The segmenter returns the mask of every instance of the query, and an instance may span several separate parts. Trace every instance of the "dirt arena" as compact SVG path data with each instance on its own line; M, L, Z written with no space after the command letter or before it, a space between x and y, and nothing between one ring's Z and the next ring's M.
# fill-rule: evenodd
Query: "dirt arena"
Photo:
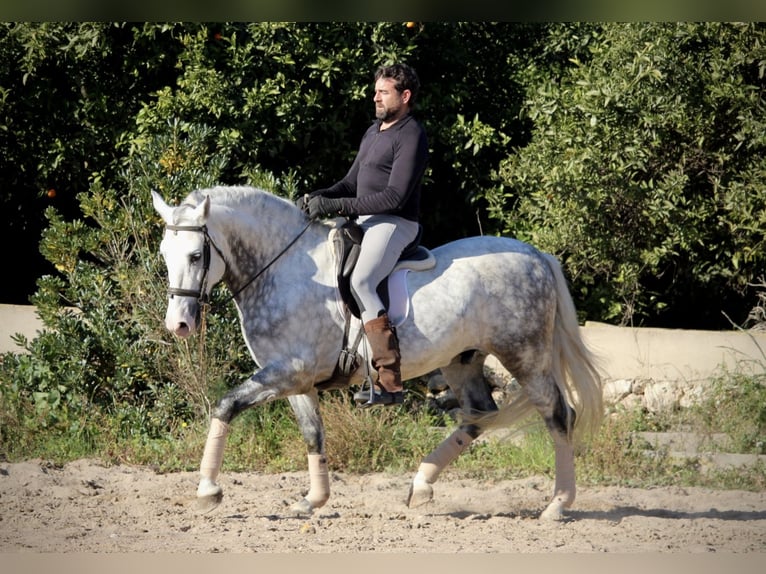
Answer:
M0 463L0 553L382 553L547 553L766 553L766 493L669 487L644 489L613 487L580 487L577 500L564 523L547 523L537 519L553 487L546 477L490 482L444 477L436 484L434 502L411 510L405 504L411 476L331 474L331 500L311 516L294 516L289 508L308 488L306 472L267 475L256 473L223 473L219 479L224 489L223 504L208 514L197 513L194 496L197 482L197 472L159 474L145 467L107 466L93 460L79 460L58 468L44 462Z

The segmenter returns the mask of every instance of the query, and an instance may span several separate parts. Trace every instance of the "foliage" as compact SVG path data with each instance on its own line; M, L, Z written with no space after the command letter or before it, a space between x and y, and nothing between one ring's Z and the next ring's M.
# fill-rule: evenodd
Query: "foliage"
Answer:
M91 414L96 424L102 424L102 415L115 420L120 437L153 440L176 432L178 428L207 414L209 392L226 387L227 377L237 377L252 365L238 336L236 320L231 309L207 316L213 335L190 341L174 340L164 328L164 277L156 249L161 227L145 223L157 221L148 201L136 199L148 196L150 186L160 179L155 170L162 170L167 138L174 140L173 151L184 160L174 166L170 184L196 186L209 185L216 180L225 150L209 159L206 153L211 131L203 126L187 126L185 131L177 124L168 136L157 136L126 164L126 173L133 174L127 199L95 179L88 194L79 195L83 218L65 222L54 209L47 210L50 226L46 229L41 249L68 281L52 276L42 278L33 300L42 320L51 329L25 345L27 355L10 355L3 360L0 371L15 395L16 416L47 429L50 434L66 434L78 425L87 427L89 434L101 432L88 421ZM23 406L31 398L35 405L34 413L25 412Z
M236 315L223 287L216 289L201 334L181 342L163 328L166 279L157 251L162 228L150 205L151 188L176 202L196 187L249 182L289 198L339 179L349 166L372 115L371 77L376 65L404 60L416 66L423 84L416 111L428 130L431 158L423 193L424 243L430 246L467 235L505 230L562 256L584 317L608 321L657 320L710 298L710 315L719 311L721 300L744 301L743 293L763 262L763 24L684 24L352 23L0 23L0 201L7 218L12 270L39 252L48 265L32 298L47 329L33 341L19 341L28 353L5 355L0 363L0 453L49 452L61 457L91 452L119 460L151 460L167 466L190 464L183 453L170 452L168 438L197 455L211 402L256 368L241 339ZM352 417L348 406L328 401L334 432L348 438L329 447L347 469L398 467L405 444L421 456L436 437L403 422L399 415ZM241 434L232 435L236 448L270 468L292 468L302 448L285 406L268 405L244 416ZM350 429L371 437L395 427L386 440L359 443ZM484 461L498 451L486 444L465 460ZM534 457L541 466L548 456L541 447Z
M2 234L4 245L14 241L15 248L7 252L6 261L11 268L31 270L18 273L15 282L2 282L0 293L3 302L27 303L39 275L55 270L38 252L40 233L46 222L44 213L47 206L54 206L66 217L76 217L79 213L76 195L86 189L94 173L112 180L120 160L120 143L132 126L135 117L148 95L175 78L175 57L179 48L172 35L179 25L148 25L100 22L0 22L0 173L0 206L3 216Z
M6 358L2 367L3 379L16 389L13 416L27 418L22 401L34 399L60 433L94 410L119 419L122 435L151 441L209 413L209 400L232 386L254 367L242 343L233 306L221 304L227 293L218 288L206 317L208 329L189 341L174 340L162 329L165 279L156 251L162 226L149 205L151 188L178 202L192 189L223 183L251 183L289 197L339 178L349 166L361 135L371 119L371 75L378 64L408 59L426 73L420 105L448 115L449 137L442 137L433 117L435 157L446 156L439 148L448 148L457 168L439 180L487 178L465 171L463 157L479 158L492 144L493 129L474 114L469 122L458 111L478 92L489 102L490 79L474 74L458 82L461 66L444 78L429 75L433 39L443 42L445 66L467 56L457 31L477 45L496 37L490 48L509 50L513 43L487 25L439 24L414 28L399 23L325 24L250 23L190 24L29 24L6 26L9 69L23 71L26 82L44 92L50 68L73 71L56 93L75 117L92 128L75 141L98 143L98 154L77 146L60 146L56 161L42 159L51 178L58 173L54 168L88 160L88 168L56 197L73 196L70 208L47 207L40 251L56 271L40 278L32 299L48 329L45 335L24 345L30 355ZM168 71L166 84L143 70L150 65ZM29 97L28 119L42 115L41 105ZM29 142L21 146L40 159ZM492 116L500 122L499 106L494 105ZM33 180L32 189L48 186Z
M483 190L494 187L493 173L512 147L526 145L529 137L527 122L518 116L524 94L516 70L538 50L538 42L544 41L546 26L537 24L472 22L468 23L428 23L421 27L412 62L417 69L423 85L416 112L426 126L431 150L422 208L425 244L432 246L465 236L496 233L501 226L487 216Z
M766 376L745 376L736 374L732 376L722 376L713 381L711 392L701 404L695 405L689 414L699 432L708 437L717 432L725 433L728 438L726 447L728 452L766 455Z
M532 141L502 162L498 174L503 187L487 195L494 215L503 221L505 228L562 257L576 290L580 309L588 318L629 323L683 322L686 328L708 324L726 327L721 310L744 320L746 290L766 259L762 231L766 218L764 100L766 58L765 27L760 24L703 24L638 23L555 27L538 60L530 63L525 71L527 90L524 114L534 126Z

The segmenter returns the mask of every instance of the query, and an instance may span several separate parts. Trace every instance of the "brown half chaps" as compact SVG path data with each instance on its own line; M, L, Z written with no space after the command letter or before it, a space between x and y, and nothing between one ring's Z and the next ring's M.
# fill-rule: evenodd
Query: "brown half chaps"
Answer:
M400 369L400 353L398 340L395 330L391 324L387 314L384 313L378 317L365 323L364 330L372 351L372 364L379 374L378 382L381 387L390 393L403 391Z

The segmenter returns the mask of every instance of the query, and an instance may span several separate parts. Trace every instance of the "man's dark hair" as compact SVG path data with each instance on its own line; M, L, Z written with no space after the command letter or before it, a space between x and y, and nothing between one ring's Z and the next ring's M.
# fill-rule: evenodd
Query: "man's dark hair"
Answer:
M377 69L374 79L376 81L382 77L394 80L396 90L400 93L406 90L410 90L411 96L409 103L410 107L414 107L416 99L420 86L420 82L417 74L413 68L406 64L394 64L389 66L382 66Z

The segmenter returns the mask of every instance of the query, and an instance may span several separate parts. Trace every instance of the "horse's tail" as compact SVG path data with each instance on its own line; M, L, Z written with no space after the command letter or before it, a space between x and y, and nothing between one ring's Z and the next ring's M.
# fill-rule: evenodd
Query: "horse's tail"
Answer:
M580 437L594 434L599 428L604 416L602 381L596 366L595 358L582 339L574 304L558 260L550 254L543 253L555 278L557 297L557 306L553 339L553 355L552 372L559 390L575 412L574 428L569 430Z
M561 394L575 413L574 424L567 429L570 440L583 438L597 431L603 419L603 394L601 378L597 370L595 358L583 342L580 332L575 307L559 262L551 255L542 253L554 275L557 300L552 351L552 375ZM463 415L463 423L475 424L484 429L508 427L534 413L535 409L523 387L497 411L487 413Z

